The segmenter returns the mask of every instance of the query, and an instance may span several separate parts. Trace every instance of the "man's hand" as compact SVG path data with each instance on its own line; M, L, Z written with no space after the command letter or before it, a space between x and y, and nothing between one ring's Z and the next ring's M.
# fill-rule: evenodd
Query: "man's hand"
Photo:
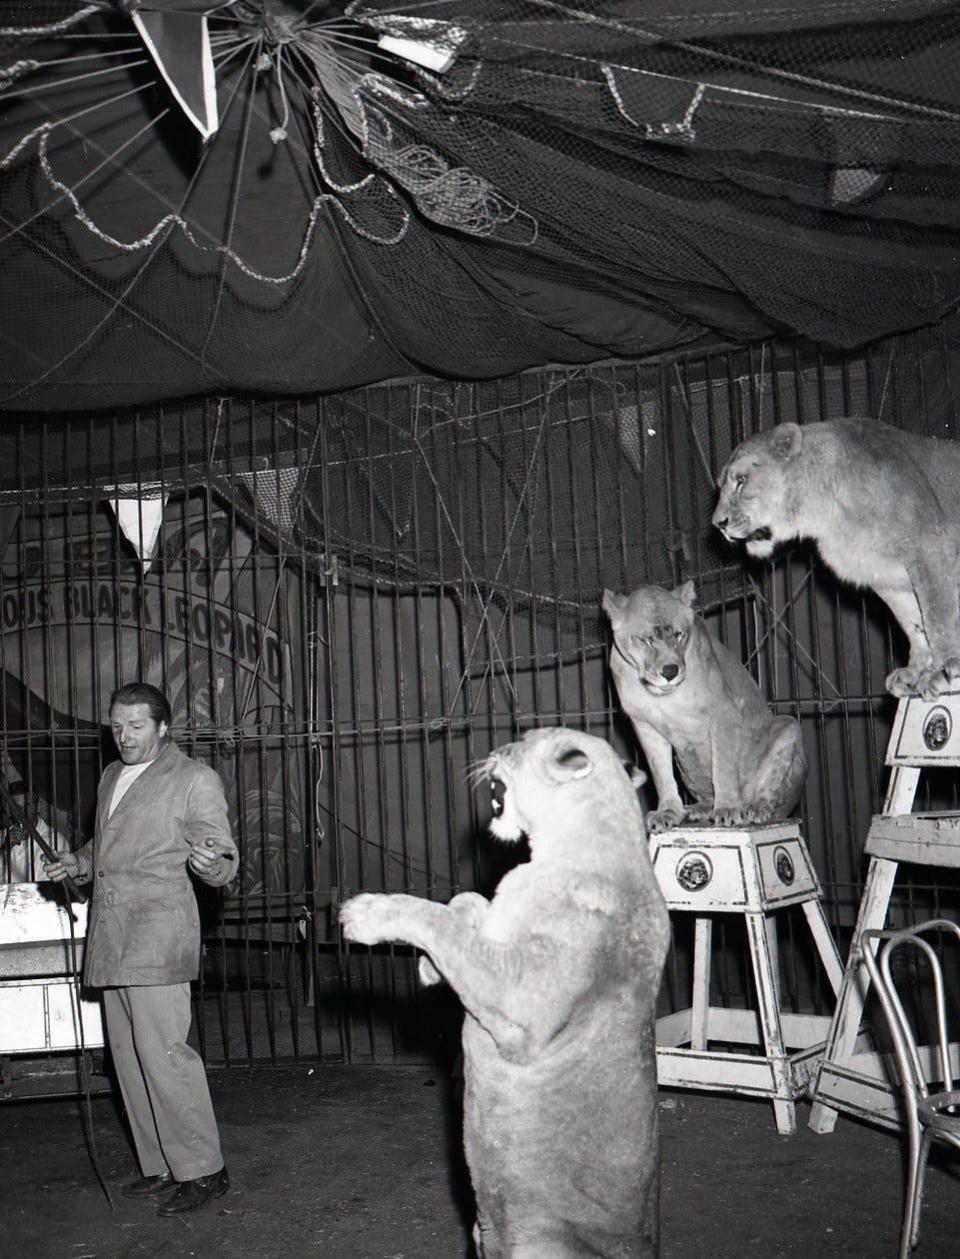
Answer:
M74 853L68 851L58 852L56 859L52 860L45 855L41 856L47 879L56 882L60 882L69 877L75 881L79 880L80 860Z
M218 843L215 839L209 837L204 839L202 843L192 847L187 860L190 867L196 874L202 878L217 871L223 858L229 855Z

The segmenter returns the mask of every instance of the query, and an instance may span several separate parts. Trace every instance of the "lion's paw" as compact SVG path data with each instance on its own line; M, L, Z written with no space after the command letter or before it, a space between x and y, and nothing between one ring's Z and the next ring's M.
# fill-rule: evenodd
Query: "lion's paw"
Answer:
M910 694L917 696L925 700L933 700L955 688L950 674L947 670L947 663L942 666L931 666L918 671L914 687Z
M737 827L748 823L747 812L742 805L733 807L719 807L713 809L713 823L719 827Z
M654 834L679 826L683 821L685 816L685 810L670 806L655 810L646 815L647 829Z
M693 824L710 824L713 820L713 808L712 804L698 802L691 805L686 811L686 821Z
M775 807L773 802L767 799L759 799L743 809L744 821L749 824L757 825L767 823L773 819L775 812Z
M918 685L928 670L910 666L905 666L893 670L887 677L885 681L887 692L899 698L918 696L919 692Z
M443 982L443 977L426 954L422 954L419 958L418 963L418 974L420 981L423 986L432 986Z
M339 919L342 932L346 939L355 943L372 945L396 938L391 933L389 926L390 912L390 895L371 893L362 893L347 900L340 908Z
M931 669L921 680L918 688L922 698L929 700L935 699L953 689L953 684L944 667L943 669Z

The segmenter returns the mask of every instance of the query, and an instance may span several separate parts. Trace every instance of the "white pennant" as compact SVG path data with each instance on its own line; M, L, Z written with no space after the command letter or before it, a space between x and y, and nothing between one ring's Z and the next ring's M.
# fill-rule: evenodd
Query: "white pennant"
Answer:
M116 498L111 503L121 530L143 563L144 571L149 569L161 527L167 496L152 498Z

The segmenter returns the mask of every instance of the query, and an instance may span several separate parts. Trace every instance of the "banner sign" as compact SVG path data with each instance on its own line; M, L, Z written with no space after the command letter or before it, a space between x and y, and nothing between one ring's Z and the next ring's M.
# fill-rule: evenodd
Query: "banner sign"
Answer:
M291 643L283 641L277 627L297 626L282 614L290 578L268 554L254 556L251 536L223 511L212 512L201 497L167 503L155 559L147 573L106 508L67 512L53 523L29 516L7 545L0 571L0 661L6 686L8 781L29 783L40 813L57 830L83 839L90 826L100 751L90 747L89 731L104 727L107 715L102 709L113 688L136 679L164 688L171 704L175 736L189 729L218 744L217 762L244 857L243 890L295 889L303 884L300 772L296 755L260 743L259 735L296 719ZM71 760L76 754L60 731L83 730L80 785ZM45 741L45 729L57 732L54 746Z

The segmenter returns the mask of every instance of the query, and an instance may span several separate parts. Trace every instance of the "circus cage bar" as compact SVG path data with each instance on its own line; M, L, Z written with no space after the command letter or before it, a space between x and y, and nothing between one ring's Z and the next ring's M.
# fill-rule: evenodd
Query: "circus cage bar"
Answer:
M882 679L904 648L878 600L828 580L808 547L752 567L724 549L709 525L716 473L742 436L777 422L864 413L919 432L957 438L957 316L844 356L788 341L576 368L542 369L491 382L408 381L302 401L215 399L119 415L13 416L0 433L0 584L3 771L11 791L60 843L75 847L89 837L97 776L112 752L103 722L111 689L138 676L164 687L172 701L177 739L223 776L243 862L237 885L220 898L200 891L206 933L195 1026L208 1063L413 1061L452 1052L457 1009L449 990L419 990L409 949L349 952L337 933L337 905L359 889L406 891L443 900L468 887L488 892L517 856L483 838L487 809L468 773L492 748L534 725L566 724L610 738L626 757L638 752L609 688L601 590L694 578L706 621L747 663L774 709L800 717L811 768L801 812L834 932L845 951L861 889L863 836L883 794L882 759L893 710ZM743 1006L753 998L738 926L724 929L710 1004ZM781 958L784 1003L798 1012L824 1009L826 995L787 935ZM938 914L951 872L900 885L895 915ZM661 999L664 1012L687 1007L690 941L679 922ZM33 856L23 846L5 845L0 880L33 876ZM957 806L952 787L929 775L922 807Z

